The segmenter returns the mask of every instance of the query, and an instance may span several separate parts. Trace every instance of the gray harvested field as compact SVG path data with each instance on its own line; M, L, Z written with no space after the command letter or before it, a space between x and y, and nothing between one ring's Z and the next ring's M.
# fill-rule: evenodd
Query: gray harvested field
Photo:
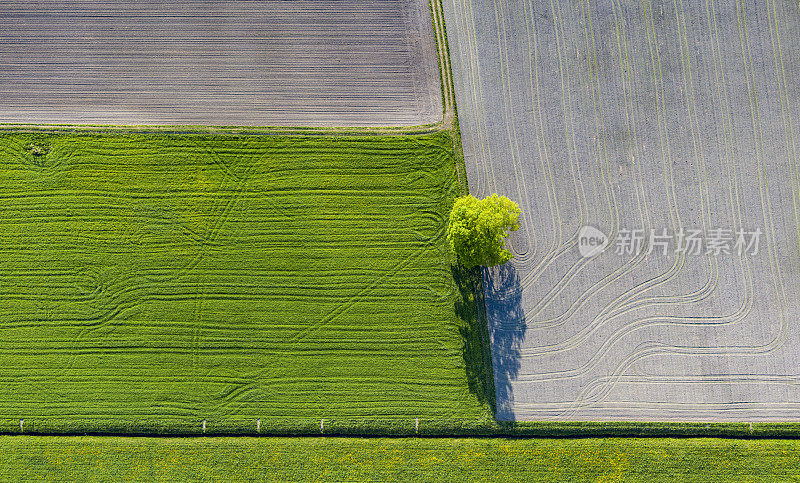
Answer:
M52 0L0 1L0 123L164 124L224 125L383 126L405 126L435 123L443 117L436 49L428 1L420 0L307 0L226 1L82 0L68 2Z
M800 420L799 192L798 141L800 125L800 16L796 0L534 1L446 0L445 9L459 112L471 191L479 196L499 192L521 202L524 227L510 238L517 258L508 266L485 273L499 418L522 420ZM626 229L683 229L703 229L711 240L713 228L762 230L759 253L722 255L695 255L675 253L675 238L666 251L639 255L614 253ZM584 225L593 225L611 237L612 244L596 258L580 258L577 231Z

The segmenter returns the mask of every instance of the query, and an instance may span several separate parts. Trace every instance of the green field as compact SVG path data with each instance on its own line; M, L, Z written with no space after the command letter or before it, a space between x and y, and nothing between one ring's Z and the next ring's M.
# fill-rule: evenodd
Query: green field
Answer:
M408 429L415 420L486 420L492 414L470 356L479 345L464 315L463 287L444 239L445 216L461 188L456 175L453 142L448 134L385 137L371 136L331 137L117 133L0 133L0 325L0 427L1 431L198 433L206 419L208 432L255 432L260 418L263 431L319 430L320 419L393 421ZM47 154L34 156L34 144Z
M432 439L282 438L127 438L7 436L0 438L0 479L14 480L59 478L71 480L224 480L228 481L265 480L393 481L397 480L430 481L619 481L800 481L800 468L797 464L800 442L792 440L659 439L584 439L572 440Z

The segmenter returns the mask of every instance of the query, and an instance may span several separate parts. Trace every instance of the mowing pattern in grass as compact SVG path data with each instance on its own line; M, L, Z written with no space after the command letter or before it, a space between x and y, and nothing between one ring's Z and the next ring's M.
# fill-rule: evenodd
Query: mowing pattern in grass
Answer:
M782 481L800 479L800 469L797 464L800 442L789 440L659 439L580 439L576 440L426 439L278 438L125 438L8 436L0 438L0 472L9 480L48 479L85 480L195 480L360 481L468 481L472 480L517 481L737 481L743 480Z
M394 419L413 428L415 418L479 418L487 412L468 388L460 320L454 306L460 298L443 235L445 215L457 193L451 139L445 134L410 137L319 138L258 136L78 135L8 134L0 137L0 300L0 430L199 431L204 418L210 431L228 421L227 430L255 431L260 417L262 430L291 426L300 418L318 429L321 418ZM34 155L29 146L47 146L48 154Z
M797 1L646 0L642 1L534 0L503 2L484 0L446 0L445 8L470 188L477 196L499 191L522 204L522 229L510 237L516 260L487 274L487 299L500 419L800 421L800 251L800 121L800 16ZM608 250L593 258L582 258L577 245L581 227L589 225L600 229L612 240ZM677 251L681 229L685 236L698 229L703 239L720 241L733 253L715 255L708 243L696 254ZM738 230L761 230L759 249L740 257L735 248ZM615 252L636 235L642 248L620 255ZM650 252L647 240L669 243Z

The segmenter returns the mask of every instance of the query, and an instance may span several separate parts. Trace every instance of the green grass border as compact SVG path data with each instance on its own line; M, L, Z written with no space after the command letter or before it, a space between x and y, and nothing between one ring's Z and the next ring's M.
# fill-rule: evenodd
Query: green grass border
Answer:
M321 419L307 419L261 421L260 431L256 429L256 419L207 419L205 432L202 419L194 422L146 419L140 420L89 420L85 421L32 419L24 421L24 429L20 430L18 420L0 420L0 435L79 435L177 437L224 436L316 436L347 437L452 437L525 438L652 437L710 437L740 439L800 439L800 423L769 423L727 422L710 423L694 422L582 422L551 421L507 422L468 420L449 420L419 419L418 424L414 419L394 420L362 419L354 420L326 418L321 430Z
M118 481L502 481L656 481L670 483L676 481L799 481L800 477L797 456L800 440L722 440L717 438L642 440L619 438L589 438L577 440L534 439L530 440L441 438L435 439L399 438L201 438L110 438L86 436L62 437L0 437L0 470L7 481Z
M22 124L0 123L0 132L8 132L21 133L32 132L114 134L123 133L146 134L198 134L295 136L369 136L380 135L401 136L430 134L446 130L441 123L404 127L346 127L260 126L215 126L193 125L107 125L89 124L85 125L63 124Z

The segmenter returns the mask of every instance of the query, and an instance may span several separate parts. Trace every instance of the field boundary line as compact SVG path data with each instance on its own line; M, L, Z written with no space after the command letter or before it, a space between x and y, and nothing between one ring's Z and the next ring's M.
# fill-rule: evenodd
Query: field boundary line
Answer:
M280 418L270 421L247 419L224 419L204 420L198 425L197 420L163 421L146 420L138 421L115 421L116 425L94 425L88 421L72 430L50 420L31 420L26 418L24 429L11 430L7 425L0 432L0 436L20 435L43 436L72 436L77 435L102 436L144 437L161 438L166 437L189 438L214 436L243 437L303 437L310 436L371 438L375 437L456 438L578 438L601 437L650 438L715 438L738 439L800 439L800 422L648 422L626 421L497 421L436 418L422 419L352 419L309 418L290 421Z

